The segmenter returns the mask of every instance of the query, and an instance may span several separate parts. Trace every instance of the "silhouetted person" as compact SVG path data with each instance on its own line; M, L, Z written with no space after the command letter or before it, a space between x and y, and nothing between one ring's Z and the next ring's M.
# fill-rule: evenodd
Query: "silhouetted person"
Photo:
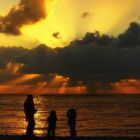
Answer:
M33 136L33 133L35 125L34 114L35 114L37 110L35 108L33 99L33 95L28 95L28 96L24 104L24 110L26 118L26 120L28 123L26 131L26 135L31 136Z
M68 125L70 129L71 138L72 137L76 137L76 118L77 114L76 116L76 110L71 108L71 110L70 108L67 112L68 121Z
M55 137L56 121L57 121L56 111L52 110L50 113L50 114L47 120L48 122L48 137Z

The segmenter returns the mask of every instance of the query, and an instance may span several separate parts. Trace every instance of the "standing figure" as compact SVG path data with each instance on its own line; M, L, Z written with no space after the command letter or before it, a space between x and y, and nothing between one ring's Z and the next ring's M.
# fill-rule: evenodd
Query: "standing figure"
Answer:
M67 111L68 123L67 123L69 127L70 131L71 137L76 137L76 118L77 114L76 116L76 110L71 108L72 109L70 109Z
M56 111L52 110L50 113L50 114L47 120L48 122L48 137L55 137L56 121L57 121Z
M24 103L24 111L26 119L26 120L28 123L26 131L26 135L29 136L33 136L33 133L35 125L34 114L35 114L37 110L35 108L33 99L33 95L28 95L26 101Z

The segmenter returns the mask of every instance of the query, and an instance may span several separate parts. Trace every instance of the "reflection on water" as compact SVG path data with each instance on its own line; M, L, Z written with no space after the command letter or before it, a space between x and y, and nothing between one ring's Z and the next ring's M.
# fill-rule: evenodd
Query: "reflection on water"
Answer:
M46 119L45 108L41 110L37 110L37 113L35 115L36 124L35 131L36 135L42 135L45 133L42 131L42 127L43 128L45 132L45 127L47 132L47 126ZM45 106L43 101L41 100L44 98L37 96L35 99L35 103L37 107L37 108L41 108L41 104L43 106Z
M94 96L88 95L79 95L75 96L69 95L70 96L64 95L55 95L51 96L35 96L34 100L36 107L38 110L35 115L36 123L35 131L35 135L42 136L47 135L47 123L46 119L52 109L56 109L58 119L57 123L56 136L68 136L69 134L67 123L66 111L71 107L76 108L78 116L77 121L77 132L78 136L140 136L140 99L140 95L113 95L115 96L107 95ZM26 98L26 95L1 95L0 102L0 111L1 109L0 116L0 134L19 134L17 135L25 134L27 122L26 123L23 108L23 104Z

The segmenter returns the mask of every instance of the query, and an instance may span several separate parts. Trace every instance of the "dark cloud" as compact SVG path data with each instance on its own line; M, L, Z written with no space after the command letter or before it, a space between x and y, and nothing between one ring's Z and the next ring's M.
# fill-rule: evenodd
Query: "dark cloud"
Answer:
M3 68L7 66L7 63L11 62L15 63L22 64L22 67L20 67L19 72L24 74L29 73L45 74L54 73L70 77L72 86L77 81L82 81L88 86L90 91L94 89L98 88L98 86L102 86L106 88L110 87L109 83L118 81L121 79L133 78L135 79L140 78L140 43L139 39L140 35L140 25L136 23L131 23L128 29L122 34L117 37L111 37L107 35L102 35L98 32L92 33L88 33L80 40L76 40L72 41L69 45L62 48L57 48L53 49L48 47L45 45L40 45L37 47L30 50L22 48L12 47L14 48L8 48L0 47L0 67Z
M85 12L82 14L82 18L86 18L90 16L94 16L95 14L89 12Z
M21 34L20 29L22 27L25 25L33 24L45 18L46 17L45 0L20 0L18 6L14 6L12 7L7 15L3 17L0 17L0 32L3 33L15 35L19 35Z
M21 72L24 73L36 73L40 74L47 73L56 73L57 66L56 63L57 58L56 57L56 51L55 53L54 49L50 48L43 44L37 47L27 51L27 52L17 57L16 57L15 61L24 64L26 64L22 67Z
M0 46L0 67L2 68L6 68L7 64L10 62L16 62L16 57L18 57L22 55L27 53L28 51L29 50L21 47L6 47Z
M140 45L140 25L138 23L134 22L133 21L130 25L130 26L123 34L119 35L118 40L118 46L125 47L135 47Z
M24 73L52 73L69 74L74 73L85 74L89 73L94 74L107 74L114 73L112 74L125 73L139 73L140 69L140 43L139 39L140 35L140 29L139 31L140 26L136 23L131 23L129 28L122 34L117 38L111 37L107 35L102 35L98 32L92 33L88 33L80 40L76 40L72 41L69 45L63 48L58 48L54 49L50 48L45 45L40 45L37 47L30 50L22 48L18 48L14 47L12 48L8 48L0 47L0 65L1 67L5 66L8 62L15 62L24 64L20 71ZM125 45L128 41L130 43Z
M52 34L53 37L57 39L60 39L60 32L56 32Z
M82 14L82 18L85 18L89 16L91 14L89 12L85 12Z
M12 80L19 77L17 76L19 75L15 75L13 74L9 71L5 69L1 70L0 71L0 78L1 76L0 80L0 84L8 83L7 82L7 81Z

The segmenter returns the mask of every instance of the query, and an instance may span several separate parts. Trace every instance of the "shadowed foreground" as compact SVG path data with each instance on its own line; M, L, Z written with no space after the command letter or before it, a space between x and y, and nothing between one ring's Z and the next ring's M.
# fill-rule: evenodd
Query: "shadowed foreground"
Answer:
M40 137L29 138L25 136L7 136L1 135L0 138L0 140L73 140L69 137L57 137L53 139L54 138ZM140 137L76 137L78 138L74 139L75 140L140 140Z

